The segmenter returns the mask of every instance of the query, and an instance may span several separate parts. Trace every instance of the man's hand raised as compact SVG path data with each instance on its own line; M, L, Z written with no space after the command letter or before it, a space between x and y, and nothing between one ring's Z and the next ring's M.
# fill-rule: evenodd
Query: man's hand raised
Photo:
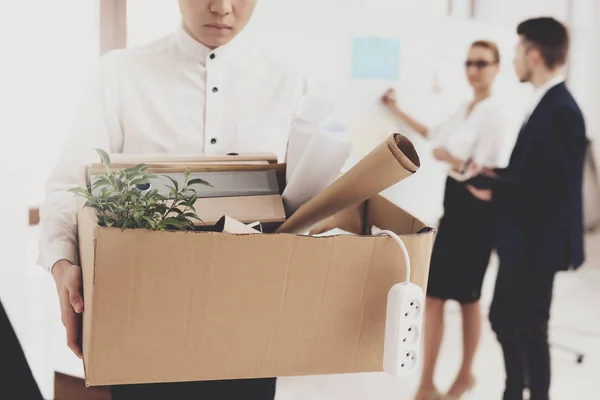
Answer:
M60 260L53 267L52 272L56 285L60 302L61 314L61 320L66 329L67 343L69 347L77 357L83 358L81 343L81 315L84 309L82 293L82 275L81 268L65 260Z

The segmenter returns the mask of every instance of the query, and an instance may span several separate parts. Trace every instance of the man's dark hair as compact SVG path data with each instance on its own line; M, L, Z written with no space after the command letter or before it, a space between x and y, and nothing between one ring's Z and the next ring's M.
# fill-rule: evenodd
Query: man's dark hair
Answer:
M528 19L519 25L516 32L539 51L547 67L551 69L564 65L566 62L569 50L569 34L567 28L560 22L553 18L547 17Z

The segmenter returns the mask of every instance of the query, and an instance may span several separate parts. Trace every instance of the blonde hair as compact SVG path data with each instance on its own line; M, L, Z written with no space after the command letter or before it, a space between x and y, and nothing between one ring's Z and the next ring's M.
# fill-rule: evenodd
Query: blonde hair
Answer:
M471 44L471 47L479 47L487 49L491 51L494 57L494 62L496 63L500 63L500 53L498 47L494 42L487 40L477 40Z

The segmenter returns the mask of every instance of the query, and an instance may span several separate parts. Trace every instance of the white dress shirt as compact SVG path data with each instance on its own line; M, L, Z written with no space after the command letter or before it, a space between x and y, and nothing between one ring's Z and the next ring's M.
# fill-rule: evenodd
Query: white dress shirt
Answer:
M464 161L472 159L475 164L487 167L499 167L508 162L503 151L505 147L504 141L508 128L506 114L500 104L492 96L475 105L469 114L470 101L460 105L457 111L443 123L431 130L429 135L436 147L443 147L454 157Z
M49 270L58 260L65 259L77 264L77 200L67 189L84 185L85 166L99 160L94 148L100 148L110 153L198 153L225 154L231 152L275 152L282 161L285 155L288 136L295 109L303 95L309 91L305 77L284 64L275 61L248 46L240 36L224 47L212 50L196 41L180 28L176 33L145 46L115 51L103 56L72 127L59 161L47 184L47 197L41 208L41 223L39 264Z
M535 110L541 101L548 91L557 85L563 83L565 79L562 75L557 75L541 86L534 89L531 100L528 107L523 125L527 123L531 115Z

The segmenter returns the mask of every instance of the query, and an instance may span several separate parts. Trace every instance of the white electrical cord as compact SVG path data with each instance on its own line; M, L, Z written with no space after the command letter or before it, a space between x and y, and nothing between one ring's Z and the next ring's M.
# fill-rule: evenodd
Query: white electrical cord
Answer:
M406 278L404 282L409 283L411 279L411 268L410 259L407 248L400 237L395 233L391 231L387 230L380 230L374 226L373 230L377 229L377 231L373 233L375 237L376 236L388 236L395 240L400 247L402 249L406 268Z

